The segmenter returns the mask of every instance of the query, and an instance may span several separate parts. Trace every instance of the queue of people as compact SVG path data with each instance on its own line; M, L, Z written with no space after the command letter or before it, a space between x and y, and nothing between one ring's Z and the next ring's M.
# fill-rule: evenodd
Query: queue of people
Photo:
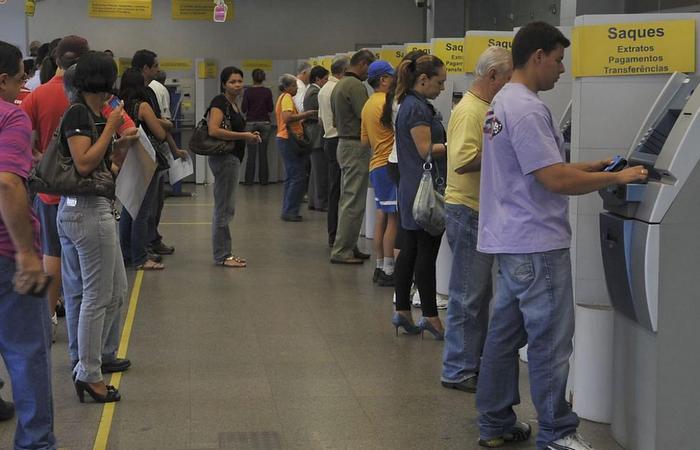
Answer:
M517 349L528 344L530 383L539 426L536 442L538 449L591 450L591 446L577 433L578 418L564 398L574 331L567 196L584 194L611 185L645 180L646 174L639 167L602 173L609 161L565 164L562 139L550 111L536 93L553 88L563 69L562 59L569 42L558 29L539 21L520 28L510 51L495 47L487 49L476 64L475 79L451 115L447 132L431 102L442 92L447 76L444 61L423 51L409 52L395 68L366 49L333 61L330 70L302 65L297 74L280 76L277 102L263 88L264 71L253 72L254 86L244 92L244 72L233 66L223 68L219 80L220 93L211 100L206 116L208 136L227 143L227 151L207 158L215 178L212 229L213 262L222 267L245 268L247 260L234 254L231 229L241 163L248 145L249 162L242 185L252 183L256 169L261 183L267 183L267 162L262 156L271 128L268 115L273 111L278 125L276 140L286 173L280 218L286 222L302 222L301 205L307 192L311 208L326 212L331 264L360 265L371 257L357 246L369 181L374 186L376 211L374 283L394 288L395 310L391 320L397 334L430 335L444 343L441 383L447 389L476 394L480 446L494 448L529 439L532 426L517 419L512 406L519 404ZM17 417L16 448L55 449L50 362L51 329L59 304L64 303L75 392L82 403L87 395L98 403L118 402L123 394L104 380L103 373L126 371L132 362L116 357L120 334L119 314L127 293L126 267L163 271L162 256L174 252L158 232L168 151L175 158L190 157L172 138L167 95L160 88L157 54L139 49L121 80L116 98L117 68L111 55L89 50L88 41L76 35L60 39L48 52L55 65L53 75L14 105L27 78L20 50L0 41L0 274L0 350L10 373ZM137 140L140 126L158 154L158 165L137 217L115 207L114 181L131 145ZM31 169L54 144L62 146L79 176L108 179L102 190L53 196L42 193L31 204L27 184ZM446 213L444 230L427 225L413 214L419 185L428 173L439 196L444 195ZM436 261L444 231L453 254L445 325L439 317L436 295ZM411 312L412 286L419 292L422 316L416 323ZM1 402L0 413L12 406ZM499 276L491 278L496 263Z

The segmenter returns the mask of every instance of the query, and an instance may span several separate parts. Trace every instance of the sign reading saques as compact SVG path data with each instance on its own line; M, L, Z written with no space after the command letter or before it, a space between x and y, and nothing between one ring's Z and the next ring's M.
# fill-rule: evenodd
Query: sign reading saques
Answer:
M510 32L470 31L466 33L464 40L464 73L473 73L475 69L480 56L488 48L492 46L496 46L505 48L511 50L514 33Z
M580 77L639 75L664 74L676 72L695 72L695 32L696 26L694 20L671 20L663 21L593 25L586 25L573 28L573 76Z

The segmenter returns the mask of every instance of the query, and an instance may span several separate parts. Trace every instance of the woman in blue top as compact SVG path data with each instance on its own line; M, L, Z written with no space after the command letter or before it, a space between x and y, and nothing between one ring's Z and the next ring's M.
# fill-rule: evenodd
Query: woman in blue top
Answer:
M415 334L427 330L439 340L443 339L444 329L437 313L435 265L442 235L432 236L420 227L412 217L413 205L426 158L431 154L435 165L443 172L446 165L445 133L432 105L427 101L437 97L444 88L446 77L444 63L433 55L424 55L414 61L406 60L401 62L397 69L396 98L400 106L395 123L395 132L400 174L398 198L401 226L406 231L401 251L396 261L395 274L396 309L392 322L396 328L403 327L407 334ZM416 326L413 322L410 309L410 291L414 275L421 299L423 316Z

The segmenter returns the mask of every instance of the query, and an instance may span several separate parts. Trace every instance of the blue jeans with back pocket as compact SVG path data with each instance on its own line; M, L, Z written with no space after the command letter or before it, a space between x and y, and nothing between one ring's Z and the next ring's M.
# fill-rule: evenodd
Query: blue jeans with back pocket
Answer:
M564 398L569 370L569 359L573 351L574 309L570 253L568 248L548 252L528 254L497 254L499 270L491 319L484 348L476 398L481 439L492 439L503 435L515 424L516 416L512 406L520 403L518 349L528 343L528 368L532 400L538 414L539 432L537 438L537 448L543 448L549 443L575 432L580 421Z

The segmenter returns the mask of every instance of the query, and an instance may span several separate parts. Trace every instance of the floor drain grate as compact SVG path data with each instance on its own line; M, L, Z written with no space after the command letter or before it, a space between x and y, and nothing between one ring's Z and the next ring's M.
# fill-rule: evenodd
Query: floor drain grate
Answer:
M219 449L224 450L280 450L282 447L280 434L276 432L225 432L219 434Z

